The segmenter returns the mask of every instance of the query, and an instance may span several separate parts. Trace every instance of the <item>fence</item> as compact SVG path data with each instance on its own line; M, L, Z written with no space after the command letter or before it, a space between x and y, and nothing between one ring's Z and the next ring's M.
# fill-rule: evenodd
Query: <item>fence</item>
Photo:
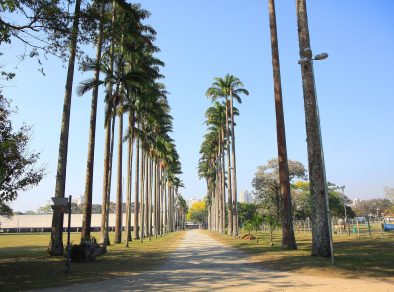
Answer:
M377 236L384 236L385 231L394 231L390 229L390 226L394 226L394 220L384 220L375 218L367 219L348 219L348 222L345 222L345 220L340 218L332 218L331 223L332 231L333 235L338 236L344 235L361 237L362 236L366 236L370 237ZM311 221L307 219L308 220L294 220L293 225L295 233L308 234L312 234L312 225ZM264 223L260 226L262 231L270 231L270 226ZM275 226L273 231L277 232L281 231L281 226Z

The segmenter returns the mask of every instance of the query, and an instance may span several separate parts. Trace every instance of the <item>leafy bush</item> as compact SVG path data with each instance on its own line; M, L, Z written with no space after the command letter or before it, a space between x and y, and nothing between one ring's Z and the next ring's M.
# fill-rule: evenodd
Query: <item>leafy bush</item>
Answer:
M91 261L95 260L97 255L100 255L104 253L104 251L97 242L96 238L92 236L89 238L85 238L87 239L82 240L80 244L72 244L70 250L70 257L71 261L78 263L79 262ZM67 251L66 249L65 256L67 256Z
M84 244L80 244L78 245L74 244L71 246L70 253L70 257L71 261L76 262L82 262L86 261L87 255L87 253L85 249Z

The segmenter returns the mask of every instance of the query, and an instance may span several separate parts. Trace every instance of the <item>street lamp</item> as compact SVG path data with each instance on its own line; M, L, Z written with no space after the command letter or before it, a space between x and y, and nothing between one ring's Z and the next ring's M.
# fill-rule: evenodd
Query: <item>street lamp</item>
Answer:
M324 60L328 58L328 54L326 53L322 53L315 55L312 59L312 52L310 48L305 48L303 52L304 57L299 60L298 63L299 64L301 65L307 62L311 62L314 60L321 61L319 60Z

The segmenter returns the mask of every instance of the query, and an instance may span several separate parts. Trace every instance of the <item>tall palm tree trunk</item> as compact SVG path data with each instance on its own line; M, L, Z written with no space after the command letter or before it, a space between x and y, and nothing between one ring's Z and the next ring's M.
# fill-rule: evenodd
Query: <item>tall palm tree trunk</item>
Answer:
M164 207L165 209L164 200L165 193L164 186L164 176L162 168L160 166L160 235L162 236L164 232Z
M145 217L144 219L145 205L144 197L145 187L144 183L145 181L145 163L146 155L145 150L142 146L141 148L141 152L142 156L141 162L141 166L140 187L141 185L140 192L140 200L141 204L140 209L140 242L143 242L144 235L145 233L144 227L145 221L144 223Z
M209 183L208 179L206 179L207 189L207 194L208 202L210 202L210 204L207 205L207 227L210 232L211 229L211 204L212 204L211 195L209 187Z
M100 66L102 50L103 32L103 28L104 22L103 18L105 10L105 2L101 3L100 22L98 31L98 35L96 53L96 58L94 78L95 84L93 88L92 97L91 107L90 122L89 133L88 148L87 163L85 183L84 201L83 210L83 217L81 233L81 240L85 240L90 239L91 220L92 210L92 192L93 182L94 160L95 143L96 123L97 109L99 80L100 72Z
M233 197L232 195L233 203L233 236L238 236L238 221L237 200L237 188L236 167L235 146L235 136L234 123L233 98L231 90L230 93L230 111L231 123L232 153L232 185Z
M308 61L301 64L301 68L303 85L307 140L308 158L310 185L310 191L312 199L312 255L317 255L325 257L330 257L333 251L330 241L330 219L329 208L327 200L326 178L325 174L323 150L320 129L320 124L316 97L315 84L312 61ZM310 42L307 15L306 4L306 0L296 0L298 29L300 56L302 58L308 57L305 53L305 49L311 49Z
M228 102L227 97L225 102L226 104L225 110L226 110L226 142L227 164L227 169L228 183L227 181L228 187L228 234L232 236L233 232L232 230L233 226L233 218L232 197L232 187L231 170L230 149L230 135L229 126L228 119L229 121L228 113L229 109L228 106Z
M115 232L115 236L114 243L121 243L122 227L122 218L123 214L122 205L123 205L122 198L122 179L123 177L122 172L123 150L123 114L122 110L123 102L124 101L120 100L118 116L119 121L118 132L118 150L117 173L117 182L116 211Z
M175 188L173 185L171 188L171 231L174 232L175 230Z
M148 212L149 216L148 221L148 227L149 225L148 232L149 240L151 240L152 234L152 193L152 189L153 171L153 159L151 158L149 162L149 189Z
M167 231L168 233L172 231L172 196L172 188L169 182L168 184L168 188L167 192L168 200L167 217L167 222L168 226Z
M81 0L76 0L74 13L74 17L70 42L70 54L66 81L66 85L63 109L59 148L58 162L56 180L55 193L55 197L60 198L64 198L65 194L66 175L67 165L68 143L69 133L70 115L74 69L77 46L79 27L80 10ZM52 218L51 236L48 249L48 253L52 256L59 256L63 254L63 242L62 238L63 228L63 222L64 214L55 209Z
M106 125L105 130L104 154L104 164L103 187L102 202L101 225L100 235L104 248L106 245L106 227L107 206L108 198L108 184L109 164L110 150L111 124L111 120L109 120Z
M106 245L110 245L109 234L109 225L110 207L110 203L111 187L113 168L112 169L113 163L114 144L115 122L115 116L116 118L115 112L113 115L111 129L111 134L110 138L111 142L109 157L109 169L107 189L106 213L105 216L105 238L104 243L105 241L104 248L106 249ZM116 107L114 103L113 109L114 107L114 112Z
M221 149L222 169L222 185L221 204L221 219L222 229L222 233L225 233L225 208L225 202L226 184L225 165L225 161L224 138L224 130L225 129L221 128L221 134L222 138L221 141L222 146Z
M216 187L215 198L216 196L215 205L215 231L220 232L220 206L219 201L220 203L221 184L221 180L220 176L221 176L220 168L220 164L218 164L217 179L216 183Z
M167 213L166 211L167 217L167 233L171 232L171 188L170 183L168 180L167 187Z
M175 223L174 218L175 220L175 212L174 195L174 186L171 186L171 203L170 208L171 222L170 220L171 226L171 232L174 232L175 228L174 223Z
M225 187L225 179L223 175L224 165L223 166L222 147L223 143L222 142L222 133L220 129L219 132L219 151L218 156L220 168L219 169L220 173L219 180L220 187L219 188L218 205L219 215L219 233L223 233L224 232L223 219L223 203L222 205L223 200L223 196L225 192L224 185Z
M154 235L156 239L158 235L158 212L159 208L158 195L158 165L157 160L156 158L154 165L154 221L153 226L154 224Z
M160 177L160 160L158 160L157 163L157 202L158 203L157 210L157 226L158 230L157 231L158 235L161 235L161 215L160 217L162 205L161 196Z
M140 177L140 139L137 135L136 142L136 152L135 173L135 179L134 200L134 220L133 235L134 239L139 239L139 215L140 207L139 198L140 188L139 184L140 180L139 175ZM138 128L138 123L137 126Z
M280 191L281 195L282 227L282 248L287 249L297 249L294 233L293 224L292 208L290 188L289 177L287 153L285 127L282 96L280 67L277 31L275 7L274 0L268 0L269 13L271 37L272 59L273 71L276 117L277 141L278 149L279 169Z
M145 215L144 219L145 229L145 236L149 237L149 156L147 151L146 150L145 167L145 205L144 203L145 207L144 214Z
M109 230L109 212L111 180L112 158L112 144L111 140L113 136L110 131L111 127L114 128L114 124L111 125L110 118L106 124L106 129L105 144L104 155L103 194L103 199L101 225L101 238L103 245L104 250L109 243L109 239L108 234ZM107 112L110 113L114 106L112 94L113 86L112 81L109 81L107 88ZM110 71L113 72L114 68L114 40L112 35L112 39L110 49ZM115 0L114 0L112 6L112 27L114 26L115 18Z
M174 230L174 188L171 184L170 189L170 206L169 210L170 220L170 232L173 232Z
M159 215L161 215L162 203L161 196L162 198L161 191L160 180L161 176L160 167L160 160L158 160L157 163L157 205L158 203L157 210L157 231L158 235L161 235L161 227L162 217Z
M212 183L210 187L211 201L210 209L211 211L211 230L214 231L215 231L215 191L213 186L212 188Z
M131 190L132 182L132 174L133 154L134 132L134 112L130 111L132 112L129 112L129 120L128 118L129 126L128 124L129 132L128 146L127 171L127 188L126 211L126 224L125 228L126 246L127 248L129 245L129 241L133 240L132 239L131 232L131 204L132 188Z
M165 191L164 196L164 233L165 235L168 231L168 193L166 185L169 183L167 181L166 184L164 188Z

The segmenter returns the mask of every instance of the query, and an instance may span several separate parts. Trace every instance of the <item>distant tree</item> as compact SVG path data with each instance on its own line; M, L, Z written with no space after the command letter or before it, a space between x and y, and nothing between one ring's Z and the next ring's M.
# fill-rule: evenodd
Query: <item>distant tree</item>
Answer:
M204 201L200 201L202 202L197 202L192 205L188 211L187 216L187 220L196 223L206 223L207 221L207 210L206 205Z
M92 212L92 214L101 214L102 208L101 204L92 204L91 208Z
M115 214L116 212L116 203L114 202L110 202L109 205L109 214Z
M280 225L279 221L276 217L271 214L266 214L263 218L263 223L264 221L267 225L269 229L269 234L270 246L273 246L273 232L275 228L276 227Z
M296 181L295 183L291 184L292 199L293 209L293 214L296 220L304 220L311 217L312 212L311 207L311 200L309 182L305 181Z
M36 212L32 211L33 210L29 210L24 213L26 215L37 215Z
M345 216L345 204L346 206L346 213L348 217L354 217L355 215L353 211L350 206L348 206L352 201L345 195L340 191L341 187L335 185L335 184L328 182L329 208L330 206L331 215L335 217L342 218L346 217Z
M257 233L261 226L263 221L263 218L257 213L255 213L251 221L251 224L256 233L256 242L258 242L258 235Z
M394 214L394 205L391 206L391 207L386 210L386 214Z
M0 204L0 216L8 217L8 218L12 217L13 213L12 209L7 205L5 204Z
M48 214L52 213L51 202L49 201L47 201L47 204L38 208L37 210L37 214Z
M253 225L251 220L247 220L243 222L243 226L244 230L248 232L249 236L250 235L252 230L253 230Z
M394 205L390 200L386 199L372 199L370 200L366 200L360 201L354 209L355 212L357 216L363 216L372 214L372 216L375 216L380 217L382 213L384 214L388 214Z
M40 167L36 167L40 154L29 150L28 146L31 139L31 127L24 125L19 130L14 130L10 119L11 111L9 101L0 93L0 211L4 214L12 215L12 209L7 205L16 199L19 191L24 191L40 182L44 175L44 168Z
M265 209L269 210L271 215L276 216L276 220L280 220L281 202L280 187L279 172L279 168L278 159L276 158L268 161L267 165L259 166L252 183L257 201L262 204ZM306 173L306 170L302 163L297 161L292 160L288 160L289 176L289 180L291 181L296 178L303 179Z
M77 203L71 203L71 210L72 214L82 214L82 205L78 205Z
M238 214L239 224L240 226L244 226L245 222L253 220L253 216L254 216L257 210L257 206L256 204L242 203L237 203Z
M296 219L303 220L307 218L311 218L312 214L312 199L310 193L310 189L309 182L305 181L296 181L292 186L293 208L293 212ZM351 218L355 216L355 213L349 205L352 201L345 195L340 192L340 187L334 184L329 182L328 186L329 204L332 216L336 217L341 218L345 217L345 212L344 208L346 203L346 212L347 216Z
M394 189L393 187L385 186L384 190L385 196L385 198L389 200L393 203L394 203Z

